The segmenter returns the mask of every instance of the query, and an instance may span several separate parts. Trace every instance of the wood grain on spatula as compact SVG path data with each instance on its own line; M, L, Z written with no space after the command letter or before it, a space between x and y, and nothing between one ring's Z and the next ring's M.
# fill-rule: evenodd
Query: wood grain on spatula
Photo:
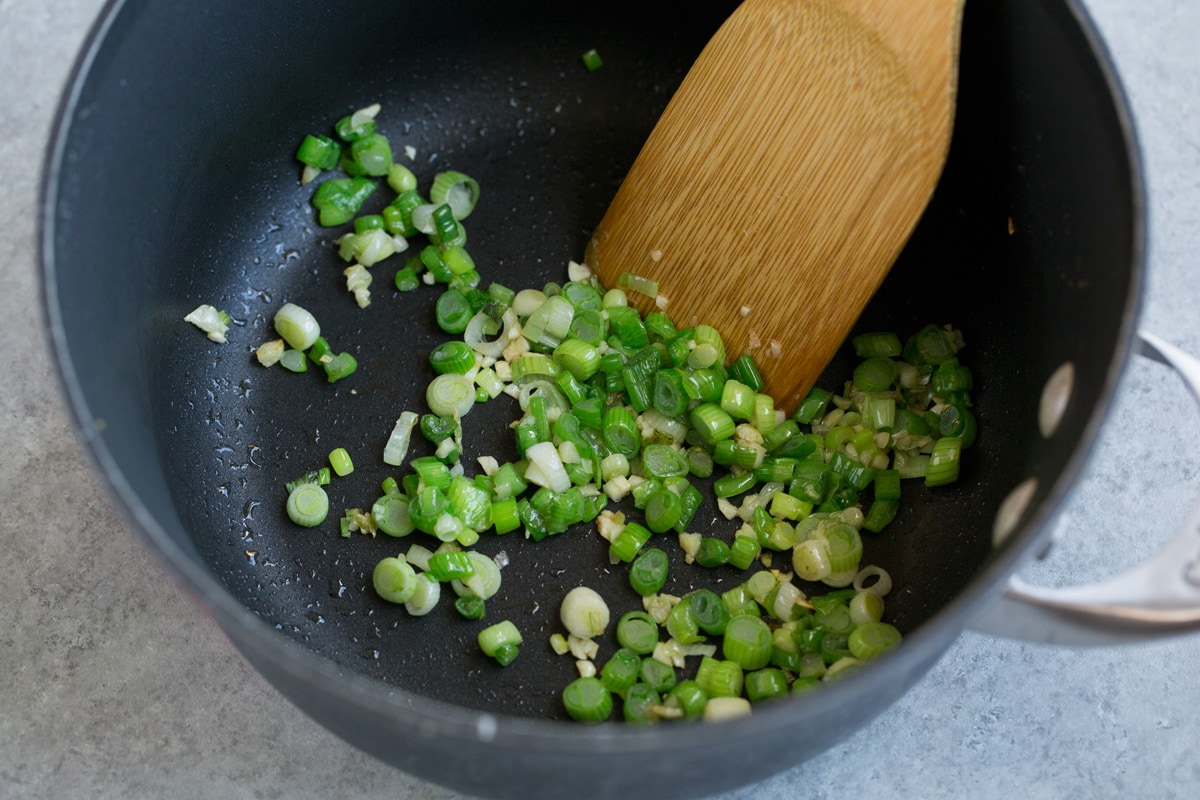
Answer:
M746 0L719 30L698 58L636 159L588 247L587 262L608 287L616 286L624 271L657 280L664 310L680 328L703 321L722 331L730 360L751 351L778 406L791 409L801 400L843 341L909 238L941 175L952 131L963 0ZM644 311L656 309L655 299L631 294L631 300Z

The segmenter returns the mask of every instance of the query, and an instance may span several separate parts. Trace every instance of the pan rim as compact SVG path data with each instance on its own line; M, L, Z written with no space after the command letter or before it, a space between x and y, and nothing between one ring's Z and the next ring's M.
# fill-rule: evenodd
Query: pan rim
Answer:
M61 95L44 160L38 208L42 308L58 379L78 438L116 506L181 587L215 618L223 633L249 658L268 658L274 667L308 681L318 679L339 702L375 712L382 707L396 716L415 715L430 733L458 738L485 738L483 720L495 722L494 739L510 747L551 747L560 751L614 754L646 750L647 745L667 752L709 745L751 732L760 735L789 725L796 700L769 705L751 716L718 725L641 729L620 725L590 727L561 721L495 715L415 694L362 675L344 672L334 663L281 634L234 599L215 577L175 544L126 479L94 425L88 399L77 376L58 302L55 263L58 192L65 170L65 148L91 68L122 16L136 14L144 0L108 0L85 40ZM866 669L803 700L819 717L845 705L849 698L864 691L882 690L897 672L916 676L901 685L897 698L935 661L984 606L1002 592L1005 581L1034 556L1049 533L1049 522L1058 514L1091 457L1099 429L1105 423L1134 348L1143 295L1147 240L1147 203L1141 153L1130 104L1106 45L1079 0L1061 0L1057 7L1071 15L1101 75L1121 129L1132 190L1131 286L1102 393L1093 400L1091 414L1066 466L1003 549L994 555L959 593L908 636L907 646L886 657L889 668Z

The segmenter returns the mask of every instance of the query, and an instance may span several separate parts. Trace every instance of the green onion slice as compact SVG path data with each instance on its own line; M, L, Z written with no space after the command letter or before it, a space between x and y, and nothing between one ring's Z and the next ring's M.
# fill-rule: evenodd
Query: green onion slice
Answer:
M445 204L449 206L456 220L462 220L470 215L478 201L480 194L479 182L465 174L457 171L446 171L437 174L430 189L430 199L434 205Z
M473 381L462 375L450 373L436 377L429 385L426 392L426 399L431 411L439 416L460 419L471 410L475 402L475 386Z

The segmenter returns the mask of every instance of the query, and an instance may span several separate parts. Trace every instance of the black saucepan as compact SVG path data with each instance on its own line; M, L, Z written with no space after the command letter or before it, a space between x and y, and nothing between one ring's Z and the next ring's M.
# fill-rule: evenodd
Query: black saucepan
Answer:
M697 796L751 782L806 759L859 728L907 690L1045 539L1044 524L1077 476L1130 351L1142 277L1143 200L1127 109L1093 30L1072 0L1007 0L966 4L957 126L944 180L905 253L859 325L907 333L928 322L956 324L965 334L980 430L957 484L933 491L907 486L902 512L887 534L868 540L866 558L894 576L887 617L907 634L901 649L815 694L759 707L750 718L715 725L583 726L564 721L558 697L576 667L547 646L563 593L582 582L601 590L616 609L638 602L593 529L576 530L535 544L517 534L483 539L478 549L510 557L501 592L489 605L489 618L514 620L528 642L517 662L503 670L478 652L475 631L447 605L413 619L369 589L373 564L408 545L386 537L340 536L334 519L343 508L370 505L390 470L379 458L398 413L422 405L428 350L443 338L433 323L434 289L401 295L391 289L392 264L376 266L371 306L360 311L349 297L332 241L341 231L318 227L293 154L301 138L359 107L380 102L379 124L424 183L444 167L467 171L482 183L483 197L469 221L470 250L486 279L522 289L564 279L675 86L734 3L540 2L165 3L111 2L86 46L66 96L48 159L44 191L45 299L63 384L87 448L136 529L253 664L286 696L337 734L400 768L470 793L512 797ZM358 357L358 373L338 384L256 365L252 350L272 335L270 317L287 300L312 310L335 346ZM286 522L283 485L341 446L353 453L357 471L331 484L331 522L307 532ZM1038 399L1046 379L1065 361L1075 364L1075 391L1058 432L1047 440L1037 430ZM513 453L502 429L512 410L499 399L468 417L469 455ZM1009 490L1031 475L1039 487L1006 544L992 546L992 521ZM181 318L202 302L227 310L235 320L227 345L213 344ZM696 580L731 586L741 576L675 565L672 588L682 592ZM698 201L718 207L737 193L737 174ZM835 389L851 362L845 354L825 374ZM597 48L604 67L588 72L579 56ZM730 531L706 508L713 531Z

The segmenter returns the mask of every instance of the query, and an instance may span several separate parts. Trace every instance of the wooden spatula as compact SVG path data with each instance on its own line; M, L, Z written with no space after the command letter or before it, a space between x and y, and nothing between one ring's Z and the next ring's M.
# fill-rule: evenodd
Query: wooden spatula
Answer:
M801 400L843 341L910 236L940 176L951 137L963 0L745 0L707 45L667 107L594 234L585 260L610 288L627 272L659 282L658 298L629 294L642 311L663 309L680 328L700 322L715 326L723 335L730 359L750 351L779 407L791 409Z

